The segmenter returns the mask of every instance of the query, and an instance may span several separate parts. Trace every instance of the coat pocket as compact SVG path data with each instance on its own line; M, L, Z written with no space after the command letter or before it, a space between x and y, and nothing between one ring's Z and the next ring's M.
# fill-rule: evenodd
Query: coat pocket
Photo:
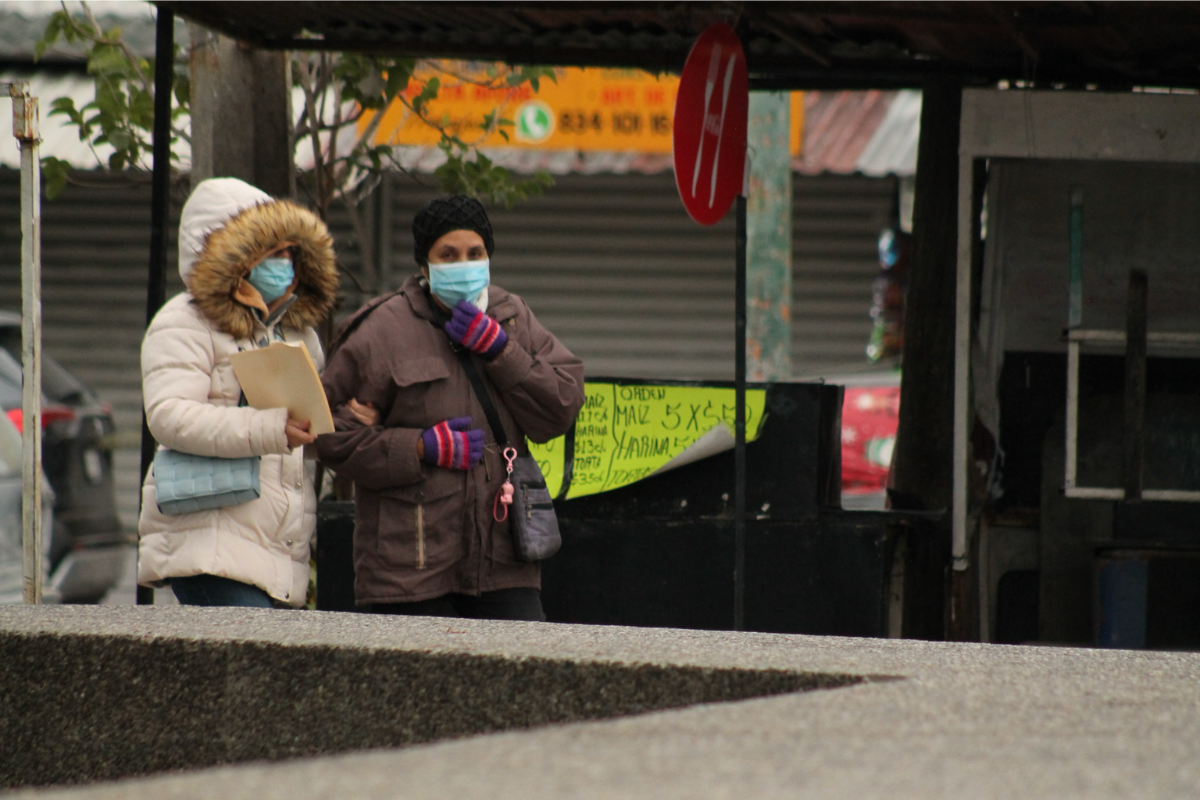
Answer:
M378 555L384 564L394 567L420 569L434 569L449 565L461 558L464 552L465 473L437 469L427 480L412 486L386 489L379 493Z
M462 504L459 498L452 496L429 502L412 503L397 499L384 497L380 499L379 535L377 540L378 556L386 567L422 570L444 568L460 560L464 552L462 513Z
M399 362L391 366L391 377L398 387L404 388L418 384L448 378L450 374L448 365L441 357L426 357Z
M385 425L392 427L425 427L440 420L434 419L441 404L436 400L444 394L443 386L450 375L449 367L440 357L426 357L391 364L388 368L388 379L394 387L394 398L385 420Z

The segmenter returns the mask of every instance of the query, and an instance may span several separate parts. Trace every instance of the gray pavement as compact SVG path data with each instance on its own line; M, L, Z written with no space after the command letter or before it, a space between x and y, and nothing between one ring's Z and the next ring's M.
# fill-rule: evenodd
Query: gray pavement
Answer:
M550 658L578 663L723 668L902 678L828 689L490 735L397 749L179 773L52 791L15 793L17 797L106 798L138 797L270 800L317 798L697 798L1200 797L1200 654L1003 646L650 629L390 618L297 612L204 611L176 608L45 609L0 610L0 636L38 631L196 641L285 642L292 646L479 655L509 659Z

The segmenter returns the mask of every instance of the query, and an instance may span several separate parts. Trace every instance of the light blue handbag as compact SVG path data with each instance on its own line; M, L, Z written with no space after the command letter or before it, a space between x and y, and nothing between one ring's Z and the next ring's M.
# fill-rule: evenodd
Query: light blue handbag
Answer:
M159 449L156 454L153 465L157 503L161 512L170 516L241 504L260 497L260 457L221 458L193 455L167 449Z

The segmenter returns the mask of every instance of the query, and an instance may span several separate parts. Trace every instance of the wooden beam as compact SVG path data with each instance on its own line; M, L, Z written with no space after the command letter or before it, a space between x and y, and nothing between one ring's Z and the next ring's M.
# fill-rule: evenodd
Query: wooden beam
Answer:
M905 346L902 364L901 404L893 472L893 488L901 506L917 510L950 509L955 325L959 123L962 91L956 84L937 80L926 85L923 98L914 205L914 250L905 314Z
M902 359L901 403L892 472L891 507L901 509L950 511L953 480L956 288L956 257L958 240L959 134L962 90L958 84L943 80L928 82L924 88L915 192L913 229L914 249L905 313L905 346ZM955 571L956 580L949 588L947 608L951 611L946 633L956 638L965 638L962 626L972 615L967 607L970 594L962 573ZM951 516L947 512L934 526L937 538L948 537Z
M291 197L295 191L295 179L292 164L292 138L289 61L286 53L259 51L193 23L189 25L191 42L193 184L210 177L236 177L255 185L274 197Z

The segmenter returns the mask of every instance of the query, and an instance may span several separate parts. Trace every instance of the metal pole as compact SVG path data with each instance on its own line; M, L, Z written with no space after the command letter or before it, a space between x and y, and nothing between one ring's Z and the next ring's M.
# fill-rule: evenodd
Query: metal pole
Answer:
M1077 453L1080 369L1081 343L1077 341L1069 341L1068 346L1067 377L1067 402L1065 416L1066 439L1065 446L1065 470L1064 489L1068 496L1076 488L1077 478Z
M170 121L174 63L174 16L172 11L159 5L157 9L153 146L151 230L147 296L146 321L147 327L165 302L166 270L167 261L166 246L169 217L170 165ZM149 430L143 408L141 452L141 474L143 483L154 458L156 443ZM154 591L151 587L137 586L137 605L154 605Z
M968 475L969 435L973 418L970 401L970 360L972 292L972 233L974 229L972 217L974 189L972 156L961 153L959 160L958 217L956 288L955 363L954 386L952 517L952 557L953 579L961 579L961 575L969 566L967 529L968 525L967 490Z
M23 487L22 506L24 603L41 604L43 591L42 558L43 527L42 488L41 385L40 166L38 155L38 105L26 82L13 82L7 86L13 103L13 129L20 146L21 169L20 190L21 202L22 350L23 389L22 394L22 464Z
M1082 324L1082 255L1083 233L1083 195L1081 187L1072 187L1070 195L1069 217L1068 308L1068 331L1079 329ZM1080 368L1081 342L1071 337L1068 342L1067 393L1066 419L1065 468L1064 490L1069 494L1076 487L1077 465L1078 396Z
M969 436L974 417L970 391L970 376L973 245L974 177L972 158L966 154L959 154L958 226L955 315L954 402L952 468L952 567L949 577L949 609L947 639L965 642L968 638L969 563L968 508Z
M747 200L744 192L736 198L736 268L735 291L736 298L735 321L736 340L735 367L735 474L734 533L735 553L734 576L734 631L745 631L744 597L745 593L745 513L746 507L745 468L746 421L745 416L747 313L746 309L747 287L746 273L747 229Z
M1139 501L1143 498L1147 364L1147 312L1148 278L1144 269L1131 269L1129 275L1127 311L1123 452L1124 501L1129 502Z

